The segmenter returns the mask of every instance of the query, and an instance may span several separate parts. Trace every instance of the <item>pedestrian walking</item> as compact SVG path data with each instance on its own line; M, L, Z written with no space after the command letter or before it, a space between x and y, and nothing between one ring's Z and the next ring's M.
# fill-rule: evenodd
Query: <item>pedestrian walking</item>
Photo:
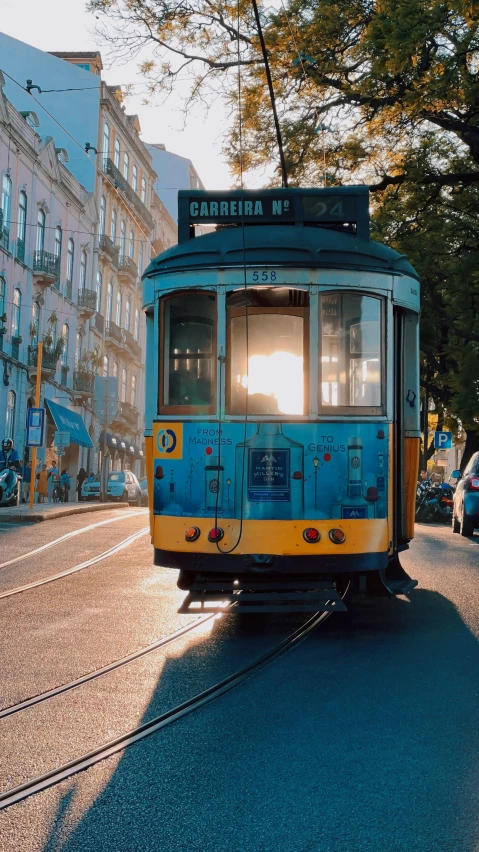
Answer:
M22 475L23 479L22 502L24 503L28 503L30 499L30 494L32 471L32 467L31 462L29 459L23 466Z
M71 486L71 482L70 477L67 470L65 468L61 473L59 482L63 492L63 502L69 502L69 491Z
M48 501L52 503L53 497L53 492L55 484L58 482L59 476L59 472L56 461L54 459L52 466L48 472Z
M77 484L77 494L79 503L82 500L81 491L83 483L88 479L88 475L85 469L81 467L78 473L76 478Z
M41 470L37 474L37 481L35 490L38 494L38 503L44 503L45 499L48 495L48 489L49 475L46 464L43 464Z

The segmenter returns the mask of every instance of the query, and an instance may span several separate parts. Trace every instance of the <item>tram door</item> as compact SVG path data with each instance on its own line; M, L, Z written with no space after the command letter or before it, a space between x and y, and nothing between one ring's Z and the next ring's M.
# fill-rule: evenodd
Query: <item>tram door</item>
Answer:
M418 314L412 311L394 307L394 351L395 371L394 404L395 408L394 441L394 547L399 548L414 536L414 526L415 504L420 442L419 415L420 406L419 387L419 337Z

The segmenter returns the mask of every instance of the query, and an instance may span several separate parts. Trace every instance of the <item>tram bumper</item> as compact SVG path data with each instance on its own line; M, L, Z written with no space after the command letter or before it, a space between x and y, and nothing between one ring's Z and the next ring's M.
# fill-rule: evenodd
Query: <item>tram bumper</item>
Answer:
M282 575L301 575L305 574L330 576L338 574L347 574L386 571L389 557L387 552L370 552L358 554L319 554L312 556L303 555L299 556L270 554L262 556L258 559L259 554L210 553L173 551L154 548L154 565L196 573L248 574L257 575L275 574Z

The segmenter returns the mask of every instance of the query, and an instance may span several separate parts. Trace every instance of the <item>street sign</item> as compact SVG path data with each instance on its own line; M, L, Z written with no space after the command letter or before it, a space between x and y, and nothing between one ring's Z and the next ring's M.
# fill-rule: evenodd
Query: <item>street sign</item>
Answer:
M435 431L434 436L434 449L448 449L452 448L452 432L448 431Z
M27 432L26 446L33 447L43 447L45 417L45 408L33 408L33 407L27 410L27 415L26 434Z
M56 431L54 435L54 444L56 448L61 450L70 445L70 432L66 431Z

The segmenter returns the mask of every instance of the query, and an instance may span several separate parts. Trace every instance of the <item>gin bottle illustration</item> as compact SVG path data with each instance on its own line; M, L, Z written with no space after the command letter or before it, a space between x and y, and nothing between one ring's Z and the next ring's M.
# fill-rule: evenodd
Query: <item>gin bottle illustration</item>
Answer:
M348 480L347 495L340 503L333 504L333 518L350 519L372 518L375 514L374 505L367 502L363 495L362 476L362 453L363 447L361 438L355 436L348 439Z
M174 470L171 468L170 476L170 480L168 484L168 504L162 509L162 513L166 515L181 516L184 514L183 508L176 502L176 484L174 476Z
M220 458L215 456L209 456L209 462L205 467L205 507L207 511L223 510L223 476L224 466L222 466Z
M237 443L235 450L235 517L239 518L243 507L243 518L262 519L303 519L304 446L283 434L283 423L262 422L257 424L257 432L245 442Z

